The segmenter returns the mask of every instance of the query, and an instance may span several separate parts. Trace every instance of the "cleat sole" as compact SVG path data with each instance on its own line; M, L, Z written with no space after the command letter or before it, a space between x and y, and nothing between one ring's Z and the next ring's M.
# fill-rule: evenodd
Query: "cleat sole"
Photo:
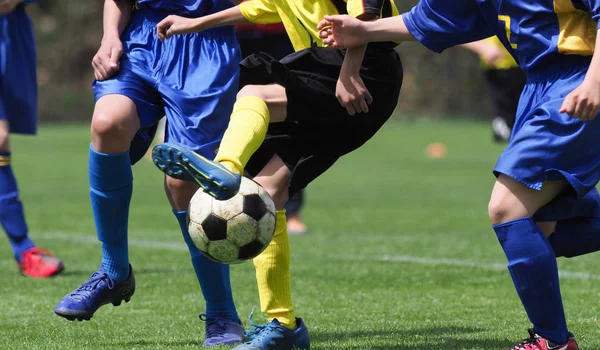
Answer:
M220 193L228 193L228 188L223 186L223 182L215 179L213 175L207 174L193 164L188 156L181 151L174 149L170 146L157 145L153 149L153 161L158 168L169 176L178 179L186 181L194 182L200 186L204 192L220 200L225 200L230 198L234 195L224 195ZM207 161L202 157L198 155L198 157Z

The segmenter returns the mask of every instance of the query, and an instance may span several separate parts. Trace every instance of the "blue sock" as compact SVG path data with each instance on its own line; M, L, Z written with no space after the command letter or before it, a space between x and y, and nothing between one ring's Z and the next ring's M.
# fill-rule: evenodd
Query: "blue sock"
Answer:
M9 239L13 252L14 257L20 264L22 254L29 249L34 247L34 243L28 237L28 230L25 219L23 206L19 198L19 193L16 180L11 167L11 154L8 152L0 152L0 223L3 227Z
M594 252L600 250L600 219L592 217L579 217L571 219L557 222L555 231L548 239L557 257L566 257L570 258Z
M556 258L549 243L532 218L528 217L492 226L508 259L508 268L519 296L536 332L545 338L557 344L565 344L568 339L568 331L565 318L560 290Z
M113 280L124 281L128 279L129 273L128 245L127 241L129 206L132 194L133 184L133 179L129 156L128 152L117 154L105 154L96 152L90 145L89 160L89 175L91 204L96 226L97 237L102 243L102 267Z
M234 304L231 287L229 265L217 263L205 257L194 244L188 232L187 215L187 211L174 211L173 212L176 217L179 224L185 241L190 252L192 263L206 302L206 314L209 316L226 315L227 318L238 322L240 321Z

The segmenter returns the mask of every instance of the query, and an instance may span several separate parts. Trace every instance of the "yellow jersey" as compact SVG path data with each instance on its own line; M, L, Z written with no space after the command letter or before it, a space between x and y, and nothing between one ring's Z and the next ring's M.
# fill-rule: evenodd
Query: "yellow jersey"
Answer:
M356 17L366 14L374 15L378 18L398 15L398 10L393 0L248 0L240 3L240 11L247 20L253 23L266 24L282 22L295 50L299 51L308 48L313 44L321 47L324 46L316 26L326 15L345 14Z

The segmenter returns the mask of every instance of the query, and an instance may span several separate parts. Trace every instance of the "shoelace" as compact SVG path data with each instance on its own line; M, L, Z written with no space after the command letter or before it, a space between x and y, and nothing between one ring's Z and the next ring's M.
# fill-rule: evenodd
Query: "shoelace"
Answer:
M534 349L534 344L535 346L539 337L534 331L533 329L529 329L528 331L530 335L530 337L526 339L525 338L522 342L507 350L527 350Z
M104 281L109 287L111 290L114 286L114 282L108 276L105 272L101 271L97 271L92 274L90 279L75 290L70 294L71 296L88 295L90 291L95 290L100 283Z
M253 316L255 308L254 309L254 306L248 319L249 323L252 327L252 329L250 330L246 330L244 333L245 337L251 340L255 338L266 328L268 324L262 325L255 324L253 321Z
M218 337L223 335L227 329L227 322L226 318L217 316L209 316L205 314L200 314L199 319L206 322L206 337L209 338Z

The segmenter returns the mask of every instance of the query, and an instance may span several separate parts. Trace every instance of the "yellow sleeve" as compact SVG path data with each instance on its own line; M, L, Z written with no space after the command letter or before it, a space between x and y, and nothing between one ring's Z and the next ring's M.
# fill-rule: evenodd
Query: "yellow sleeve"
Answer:
M239 6L240 11L245 18L249 21L253 23L260 24L267 24L278 23L282 21L277 11L277 8L273 2L273 0L247 0L242 2Z
M390 0L347 0L347 11L350 16L354 17L358 17L364 14L374 15L378 18L381 18L382 14L383 7L385 2Z

